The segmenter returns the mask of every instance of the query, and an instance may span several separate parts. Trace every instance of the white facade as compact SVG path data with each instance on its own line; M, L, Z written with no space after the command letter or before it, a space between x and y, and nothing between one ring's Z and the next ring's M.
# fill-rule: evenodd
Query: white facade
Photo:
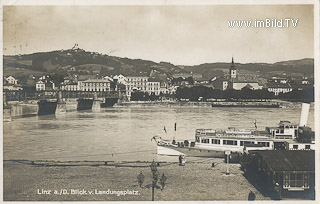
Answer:
M117 75L112 78L118 80L118 83L126 85L127 81L127 78L121 74L119 75Z
M269 87L268 90L269 92L273 92L275 95L279 95L279 93L287 93L292 91L293 89L290 87Z
M166 87L168 86L162 86L164 87L160 87L160 93L165 94L171 94L171 95L176 93L176 91L179 86L172 86Z
M146 86L148 94L151 95L153 93L155 93L155 95L159 95L160 93L160 82L147 82Z
M103 78L113 82L113 78L109 77L110 76L107 76L103 77Z
M261 90L263 86L261 86L257 83L259 82L236 82L232 83L232 88L236 90L240 90L246 86L248 85L252 87L252 90Z
M299 143L287 141L286 143L285 141L285 146L286 150L315 150L316 148L315 144L311 143Z
M148 77L144 76L129 76L127 77L126 90L126 94L130 99L132 91L136 91L138 90L144 92L148 91L147 90L147 87Z
M44 82L40 80L40 82L39 80L36 84L36 90L39 91L45 90L45 83Z
M223 91L227 89L228 87L228 81L222 81L222 89Z
M286 140L290 139L292 140L296 139L297 134L298 130L298 125L293 125L289 122L283 122L279 124L279 127L268 127L267 130L272 136L273 139L278 140Z
M55 85L53 81L46 82L42 80L41 80L37 82L36 85L36 90L39 91L51 90L55 90Z
M237 70L235 69L231 69L230 72L230 78L232 79L236 79L237 77Z
M83 91L87 91L102 92L111 91L111 84L110 80L104 79L88 79L90 80L83 81L79 81L78 84L80 90Z
M61 88L61 90L72 91L80 91L81 90L79 85L77 84L65 84L67 85L62 85Z
M17 84L18 84L18 80L11 76L10 76L6 78L6 81L10 84L14 84L12 85Z

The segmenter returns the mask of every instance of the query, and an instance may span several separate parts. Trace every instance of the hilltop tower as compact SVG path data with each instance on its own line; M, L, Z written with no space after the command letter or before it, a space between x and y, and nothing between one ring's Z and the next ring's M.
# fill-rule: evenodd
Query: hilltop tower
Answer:
M232 81L237 78L237 70L236 70L233 57L232 56L232 61L231 66L229 70L229 77L230 81Z

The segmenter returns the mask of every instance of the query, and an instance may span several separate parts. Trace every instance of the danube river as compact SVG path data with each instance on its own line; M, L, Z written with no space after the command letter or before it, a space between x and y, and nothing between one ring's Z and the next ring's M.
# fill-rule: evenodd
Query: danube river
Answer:
M261 109L255 108L222 108L200 107L170 107L152 106L150 107L118 107L102 109L98 112L84 111L69 112L58 115L39 116L15 119L11 122L3 122L4 133L3 142L4 159L50 160L73 161L116 161L120 160L125 161L133 160L138 161L149 161L153 159L160 160L172 160L169 158L156 155L156 145L154 141L151 141L152 136L157 135L167 139L172 139L175 134L176 140L182 140L186 139L193 140L196 128L201 128L224 129L230 127L234 127L242 129L254 129L254 120L257 121L258 130L263 130L267 126L277 126L280 120L288 120L294 123L298 124L300 119L300 112L301 108L278 108L280 109L266 108ZM308 124L314 131L314 109L312 105L309 115ZM174 124L177 123L177 132L174 131Z

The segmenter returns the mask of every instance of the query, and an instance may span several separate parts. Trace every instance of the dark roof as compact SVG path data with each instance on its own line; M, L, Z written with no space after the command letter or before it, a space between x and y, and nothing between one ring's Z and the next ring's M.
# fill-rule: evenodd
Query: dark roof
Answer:
M273 171L315 171L315 152L312 150L307 151L299 150L268 150L266 151L258 151L254 152L256 153L262 157Z
M268 83L265 85L269 88L291 88L291 85L289 84L275 83Z

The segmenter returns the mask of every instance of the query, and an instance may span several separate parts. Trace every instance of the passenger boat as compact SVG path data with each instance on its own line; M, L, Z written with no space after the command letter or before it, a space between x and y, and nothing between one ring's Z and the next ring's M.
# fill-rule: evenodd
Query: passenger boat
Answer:
M310 104L302 105L302 111L299 125L293 124L289 121L280 121L279 126L277 127L266 127L265 130L253 130L237 129L231 127L225 130L207 129L197 129L195 132L195 140L193 141L186 140L182 141L169 140L165 140L158 136L154 136L152 139L156 140L157 148L157 153L160 155L171 155L173 156L182 155L201 157L223 157L227 154L237 153L237 154L253 150L271 150L284 149L287 141L295 141L299 134L302 135L306 125L307 121Z

